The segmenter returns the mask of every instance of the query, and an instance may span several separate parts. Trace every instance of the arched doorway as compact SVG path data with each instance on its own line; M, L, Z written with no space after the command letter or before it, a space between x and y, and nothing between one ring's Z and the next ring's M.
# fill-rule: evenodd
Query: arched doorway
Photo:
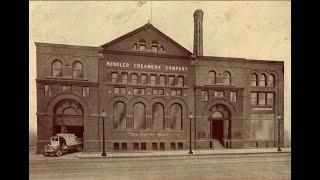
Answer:
M208 115L209 113L208 120L212 122L209 124L211 125L210 130L211 128L211 138L214 139L218 140L221 144L222 146L226 146L226 148L229 148L229 145L224 143L226 139L230 139L230 133L231 115L230 111L225 105L221 104L217 104L210 107L209 110Z
M75 134L78 138L83 138L84 126L83 115L84 117L83 109L81 105L77 101L70 99L63 99L65 100L61 100L57 103L56 104L53 109L54 116L53 117L53 134L55 135L59 133L71 133Z

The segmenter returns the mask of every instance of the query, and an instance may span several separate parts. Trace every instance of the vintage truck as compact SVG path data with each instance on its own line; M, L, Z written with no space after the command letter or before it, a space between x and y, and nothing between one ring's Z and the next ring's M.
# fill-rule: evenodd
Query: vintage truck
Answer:
M83 149L83 143L82 139L76 138L78 137L74 135L76 134L66 133L60 133L50 138L50 144L46 145L45 146L43 154L45 156L61 156L65 153L70 152L81 152Z

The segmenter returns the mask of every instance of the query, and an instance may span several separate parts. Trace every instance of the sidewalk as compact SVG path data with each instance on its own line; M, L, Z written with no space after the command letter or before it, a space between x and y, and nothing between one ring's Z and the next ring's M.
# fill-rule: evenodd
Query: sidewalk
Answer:
M270 148L266 149L235 149L213 150L193 150L193 154L191 155L188 154L189 150L177 151L154 151L124 152L107 152L107 156L106 157L102 157L100 152L85 152L77 154L75 157L82 159L89 159L110 158L127 158L148 157L164 157L185 156L195 156L216 155L230 155L251 154L268 154L273 153L277 154L282 153L291 153L291 148L282 148L282 151L278 152L276 148Z

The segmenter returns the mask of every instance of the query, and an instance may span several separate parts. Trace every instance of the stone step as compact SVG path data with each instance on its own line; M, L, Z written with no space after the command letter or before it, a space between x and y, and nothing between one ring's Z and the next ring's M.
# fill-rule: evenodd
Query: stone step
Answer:
M225 147L221 144L219 140L215 139L214 138L212 142L213 144L213 149L225 149Z

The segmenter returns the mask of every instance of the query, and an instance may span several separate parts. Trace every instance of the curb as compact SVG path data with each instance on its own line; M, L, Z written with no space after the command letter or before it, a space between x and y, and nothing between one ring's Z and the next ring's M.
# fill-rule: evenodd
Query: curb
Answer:
M280 152L246 152L242 153L238 152L232 153L220 153L202 154L192 154L194 155L184 154L171 155L165 154L161 155L156 155L132 156L108 156L108 155L105 157L97 156L91 157L87 157L75 156L76 158L83 159L106 159L123 158L138 158L155 157L174 157L187 156L191 157L200 156L206 156L213 155L211 156L220 155L242 155L259 154L283 154L288 153L286 154L291 154L291 151L282 151Z

